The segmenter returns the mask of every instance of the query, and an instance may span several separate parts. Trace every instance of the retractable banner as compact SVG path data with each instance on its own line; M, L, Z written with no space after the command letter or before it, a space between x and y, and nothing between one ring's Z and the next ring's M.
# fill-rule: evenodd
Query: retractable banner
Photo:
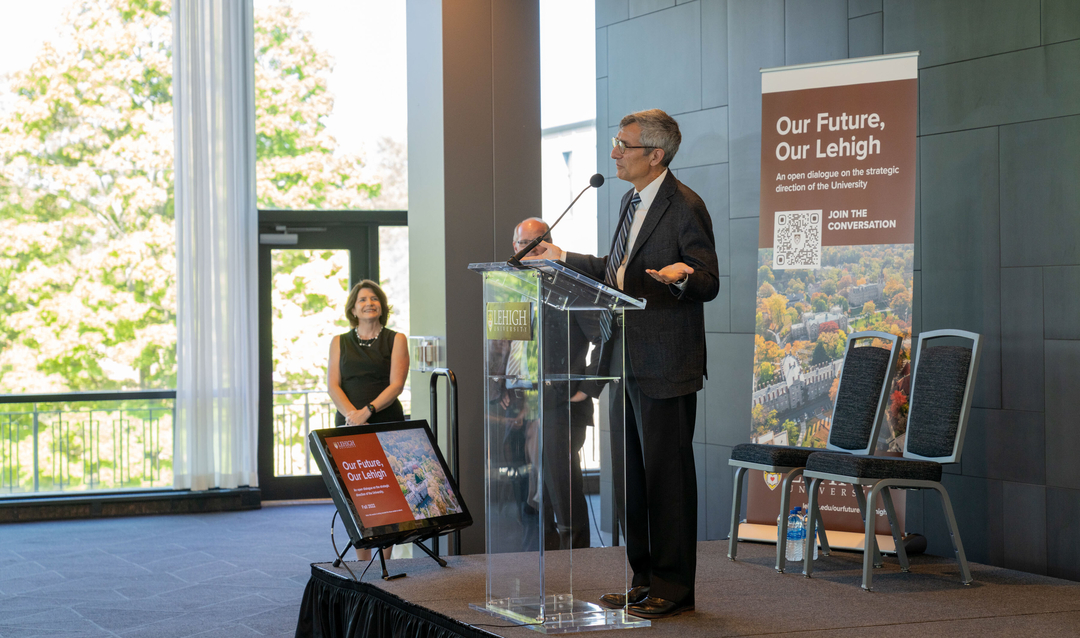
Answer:
M827 441L847 336L856 331L876 330L904 336L904 347L877 453L899 455L903 448L908 400L916 190L917 52L762 70L762 137L759 245L751 442L823 448ZM826 529L854 534L829 534L834 546L861 547L862 522L851 486L823 483L820 501ZM747 537L774 540L782 476L754 471L749 476ZM875 504L880 547L887 550L894 546L881 503ZM807 502L805 485L800 478L792 487L792 507ZM901 494L895 500L902 525L904 506Z

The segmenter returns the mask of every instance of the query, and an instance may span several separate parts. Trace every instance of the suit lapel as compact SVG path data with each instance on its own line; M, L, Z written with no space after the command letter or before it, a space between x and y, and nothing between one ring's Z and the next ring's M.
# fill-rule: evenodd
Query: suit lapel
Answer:
M657 192L637 236L632 250L626 263L631 263L649 237L656 228L670 203L670 199L676 190L676 180L670 168L666 177Z

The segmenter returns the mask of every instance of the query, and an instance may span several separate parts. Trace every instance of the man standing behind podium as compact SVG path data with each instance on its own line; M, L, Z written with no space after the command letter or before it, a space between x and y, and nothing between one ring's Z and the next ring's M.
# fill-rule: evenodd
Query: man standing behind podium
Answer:
M589 426L593 425L593 401L602 389L602 384L577 380L552 385L545 394L545 423L542 429L544 441L545 510L548 514L549 532L545 537L545 549L574 549L590 547L589 514L580 456ZM600 346L594 312L558 312L543 306L540 311L547 313L543 319L547 373L586 376L589 371L588 358L590 342ZM514 230L514 251L522 250L537 237L547 234L550 228L544 220L534 217L522 221ZM534 459L537 453L535 436L530 442L530 454ZM534 257L543 251L537 248L527 256ZM530 496L535 494L535 486L531 485Z
M625 413L625 511L628 561L634 573L630 591L602 595L601 604L614 608L628 604L628 613L653 620L693 610L697 539L697 487L692 444L695 425L697 391L702 388L706 367L703 303L715 298L720 284L711 219L702 199L667 170L682 140L676 121L658 108L627 114L612 142L618 177L634 186L622 198L618 226L607 257L568 253L548 243L543 257L559 259L632 296L647 300L645 310L625 312L625 326L610 322L611 353L627 353L625 398L631 408ZM612 396L612 412L616 415L624 397ZM612 436L618 442L620 425L613 417Z

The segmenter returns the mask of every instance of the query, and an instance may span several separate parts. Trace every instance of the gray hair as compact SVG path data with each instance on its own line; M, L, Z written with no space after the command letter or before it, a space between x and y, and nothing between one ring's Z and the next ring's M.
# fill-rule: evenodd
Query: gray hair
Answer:
M666 168L675 157L681 142L681 134L677 122L665 112L659 109L650 109L629 114L622 118L619 128L624 128L633 123L637 123L641 129L639 145L662 149L665 153L661 163Z

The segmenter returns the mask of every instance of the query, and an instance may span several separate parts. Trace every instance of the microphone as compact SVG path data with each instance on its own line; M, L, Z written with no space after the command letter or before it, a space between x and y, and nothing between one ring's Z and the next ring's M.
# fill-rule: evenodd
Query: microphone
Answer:
M590 188L598 188L604 184L606 178L601 174L598 173L591 176L589 185L579 193L553 224L551 224L547 232L531 241L526 247L517 252L514 256L507 260L507 264L517 267L522 267L521 259L527 255L538 246L540 242L550 238L550 233L554 228L587 190Z

